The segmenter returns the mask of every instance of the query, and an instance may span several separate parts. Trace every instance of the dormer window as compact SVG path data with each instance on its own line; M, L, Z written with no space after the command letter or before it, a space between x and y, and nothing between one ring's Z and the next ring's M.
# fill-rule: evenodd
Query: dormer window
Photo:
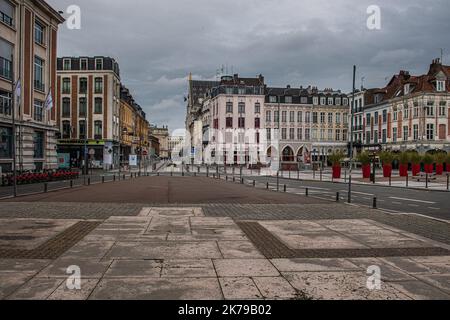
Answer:
M404 87L404 95L408 95L410 92L410 84L405 84Z
M436 88L438 92L444 92L445 90L445 81L437 81Z
M285 99L285 103L288 104L292 104L292 96L286 96Z

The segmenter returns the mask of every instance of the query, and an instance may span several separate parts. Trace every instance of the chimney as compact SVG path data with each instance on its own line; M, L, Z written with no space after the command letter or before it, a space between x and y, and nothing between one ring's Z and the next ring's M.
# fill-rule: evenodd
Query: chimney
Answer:
M288 83L287 88L287 89L291 89L291 87Z

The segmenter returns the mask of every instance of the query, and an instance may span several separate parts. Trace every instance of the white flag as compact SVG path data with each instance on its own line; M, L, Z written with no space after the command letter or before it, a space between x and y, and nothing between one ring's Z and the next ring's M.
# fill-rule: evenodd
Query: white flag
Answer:
M21 80L19 79L16 84L15 90L14 95L15 93L15 98L18 104L20 104L21 94Z
M45 109L47 110L51 110L53 107L53 99L51 91L51 89L50 89L45 102Z

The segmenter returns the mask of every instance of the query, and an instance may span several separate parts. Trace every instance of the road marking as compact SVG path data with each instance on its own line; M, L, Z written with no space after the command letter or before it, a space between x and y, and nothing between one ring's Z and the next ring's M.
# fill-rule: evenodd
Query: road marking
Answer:
M430 204L434 204L437 202L433 202L420 200L405 198L394 197L390 197L390 199L399 200L415 202Z
M352 193L361 195L370 196L374 196L374 194L367 193L361 192L352 191ZM340 190L340 192L348 192L348 190Z
M408 204L408 206L413 207L419 207L419 205L412 204Z
M440 210L440 208L430 207L428 207L428 209L433 210Z
M312 189L316 190L320 190L331 191L331 189L326 188L312 187L308 186L304 186L304 188Z
M397 205L402 205L402 203L400 202L392 202L392 204Z

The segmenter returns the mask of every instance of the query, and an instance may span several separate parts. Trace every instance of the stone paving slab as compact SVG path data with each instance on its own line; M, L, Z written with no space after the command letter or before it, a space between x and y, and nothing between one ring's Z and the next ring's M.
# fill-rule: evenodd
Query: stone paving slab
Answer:
M419 237L402 229L367 218L333 219L312 219L235 221L229 217L204 216L204 211L200 207L176 208L143 207L135 217L111 216L86 234L69 248L63 246L64 250L57 258L44 260L0 259L0 299L157 299L386 299L449 299L450 255L445 244ZM82 289L78 291L67 290L67 267L72 265L81 267ZM380 266L383 291L367 289L367 268L371 266ZM362 254L376 254L376 257L358 257L357 250L370 250ZM402 239L415 247L403 247ZM68 220L67 227L62 233L71 228ZM300 258L307 251L307 258ZM332 257L337 252L342 256Z

